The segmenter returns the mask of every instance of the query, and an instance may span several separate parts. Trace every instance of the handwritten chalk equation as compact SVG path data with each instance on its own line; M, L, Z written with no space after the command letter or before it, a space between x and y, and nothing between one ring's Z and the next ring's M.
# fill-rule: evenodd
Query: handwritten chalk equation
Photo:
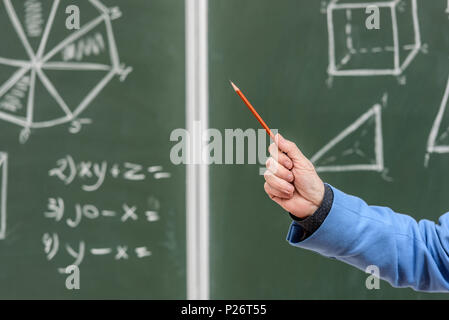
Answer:
M99 162L85 161L76 162L70 154L56 161L56 167L49 170L49 176L57 178L66 185L70 185L77 179L83 180L82 189L87 192L92 192L98 190L104 183L107 177L114 179L121 179L131 181L143 181L150 177L156 180L167 179L171 178L171 173L164 171L163 166L157 165L149 166L145 166L137 163L125 162L121 164L115 163L111 164L106 161ZM85 182L87 180L92 183Z
M147 222L154 222L159 221L160 217L158 211L150 210L138 211L138 207L124 203L120 210L100 209L91 204L81 204L77 203L74 207L74 217L69 217L65 220L67 225L72 228L76 228L81 222L83 218L90 220L97 220L102 218L107 219L117 219L123 223L131 221L136 221L144 219ZM67 211L66 208L64 199L59 197L57 198L49 198L48 201L47 210L44 214L45 218L53 219L57 222L61 221Z
M109 247L97 246L88 247L85 241L81 240L74 247L72 244L68 243L61 244L61 241L57 233L47 233L43 234L42 241L44 248L44 252L48 261L52 261L61 250L61 249L65 249L65 253L69 255L71 259L74 259L73 263L66 264L68 265L74 265L79 267L84 260L85 256L89 254L92 256L109 256L116 261L120 260L141 259L151 257L152 253L147 246L130 247L126 245L121 244ZM61 273L65 273L66 266L57 269Z

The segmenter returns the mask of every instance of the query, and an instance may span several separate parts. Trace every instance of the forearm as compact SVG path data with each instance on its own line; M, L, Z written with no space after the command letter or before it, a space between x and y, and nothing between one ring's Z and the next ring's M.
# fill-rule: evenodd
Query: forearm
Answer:
M333 201L329 212L320 226L309 235L305 237L303 228L297 222L293 222L287 238L292 245L317 252L327 257L333 257L363 270L370 265L375 265L379 268L381 277L397 287L412 287L417 290L432 291L449 291L449 214L441 217L439 226L428 220L423 220L418 223L411 217L393 212L391 209L381 207L369 206L361 199L347 195L332 187L333 195Z

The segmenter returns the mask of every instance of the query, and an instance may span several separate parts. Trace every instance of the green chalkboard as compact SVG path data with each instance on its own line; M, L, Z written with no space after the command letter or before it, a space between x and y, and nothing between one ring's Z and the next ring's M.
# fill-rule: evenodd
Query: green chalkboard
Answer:
M314 158L316 166L320 168L323 180L348 193L358 195L371 204L384 205L417 218L435 220L449 208L447 193L449 155L443 153L446 140L447 113L437 127L435 122L446 88L449 71L449 41L445 30L449 23L446 11L447 1L417 1L416 17L412 16L414 1L399 1L393 9L398 18L395 26L391 9L380 9L380 29L367 31L365 24L365 10L340 9L335 5L328 10L329 1L291 0L215 0L210 2L209 15L210 69L210 126L223 130L227 128L258 128L258 124L229 86L228 79L235 81L269 124L297 143L306 155ZM291 219L265 195L258 165L211 166L211 298L336 299L400 299L443 298L448 296L417 293L409 289L394 289L386 282L381 282L381 290L368 290L365 286L366 274L340 262L324 258L314 253L289 246L285 239ZM420 43L416 41L415 18L419 21ZM438 134L435 139L428 139L434 126ZM397 30L400 42L395 45L394 34ZM400 51L395 62L395 47ZM348 4L356 1L337 1ZM332 67L332 55L336 61ZM372 1L357 1L368 4Z
M87 1L7 0L0 3L0 167L1 189L0 264L0 298L186 298L185 248L185 167L172 165L169 158L169 137L172 129L185 127L184 2L179 0ZM67 290L65 266L78 264L80 273L80 290ZM80 29L69 30L66 25L68 5L78 5L80 16Z

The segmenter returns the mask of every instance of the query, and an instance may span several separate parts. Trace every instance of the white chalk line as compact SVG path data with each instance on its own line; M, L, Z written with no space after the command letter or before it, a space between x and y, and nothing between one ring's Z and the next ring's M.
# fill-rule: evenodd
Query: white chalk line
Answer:
M24 117L11 115L2 111L0 111L0 119L4 120L23 127L29 127L28 123Z
M8 160L8 156L5 152L0 152L0 165L1 177L0 208L0 240L6 238L6 225L7 221L6 217L7 213L7 204L6 206L7 198L7 187Z
M36 69L37 74L40 80L47 90L48 92L54 99L61 108L66 115L72 118L73 118L72 112L51 82L44 73L41 69Z
M90 250L91 254L96 255L106 255L111 253L112 251L112 249L108 248L93 248Z
M109 16L106 16L105 21L107 36L109 48L110 57L112 64L117 73L120 68L120 62L118 52L114 35L111 22Z
M427 153L445 153L449 152L449 146L440 146L436 145L438 138L438 134L440 130L441 126L442 120L446 112L449 96L449 78L448 80L442 101L441 102L439 109L428 138L427 149Z
M6 58L0 57L0 64L5 65L7 65L13 67L30 67L31 65L32 64L28 61L19 60Z
M30 69L30 67L28 66L20 69L15 72L0 88L0 98L18 82Z
M103 5L100 1L94 0L89 0L90 3L100 11L98 12L105 14L105 15L109 15L109 11L107 7Z
M63 124L69 122L73 120L73 117L67 115L60 118L55 119L46 121L37 122L33 122L31 126L29 126L30 128L35 129L49 128L55 126Z
M54 0L47 22L42 38L37 51L36 58L39 60L42 56L45 50L48 39L48 37L52 29L52 28L56 14L60 1L61 0Z
M367 122L370 118L375 117L374 149L376 157L376 164L363 164L349 165L327 166L317 166L316 170L320 172L330 172L353 171L384 171L383 139L381 117L381 105L376 104L353 123L339 134L321 149L311 158L311 162L315 163L319 160L329 151L351 134Z
M46 62L42 65L41 69L54 70L65 70L86 71L107 71L111 70L111 66L110 65L95 63L73 62L55 62L51 61L53 62Z
M90 92L83 100L75 110L72 115L76 118L82 111L87 108L87 107L98 94L102 91L109 81L113 78L115 74L115 70L111 70Z
M105 21L105 16L101 15L83 26L82 28L72 34L62 41L51 50L42 58L42 62L44 63L46 62L63 49L67 45L75 41L93 29L97 26L102 22Z
M370 6L383 7L394 7L401 0L396 0L392 1L384 1L372 2L366 3L367 2L356 3L343 3L333 2L329 5L331 5L333 9L363 9L367 7L368 5Z
M31 71L31 76L29 88L27 106L27 121L30 126L33 121L34 106L35 90L36 71L34 69L32 70Z

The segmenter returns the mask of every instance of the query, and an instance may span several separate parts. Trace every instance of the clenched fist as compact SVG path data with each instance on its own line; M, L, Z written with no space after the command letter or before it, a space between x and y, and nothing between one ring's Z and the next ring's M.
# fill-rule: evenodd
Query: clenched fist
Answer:
M275 141L269 147L269 152L271 156L266 163L267 170L264 176L266 181L264 187L266 192L270 197L274 201L287 211L299 218L305 218L311 215L318 209L322 202L324 195L325 188L313 165L302 153L296 145L296 144L283 138L280 134L276 134Z

